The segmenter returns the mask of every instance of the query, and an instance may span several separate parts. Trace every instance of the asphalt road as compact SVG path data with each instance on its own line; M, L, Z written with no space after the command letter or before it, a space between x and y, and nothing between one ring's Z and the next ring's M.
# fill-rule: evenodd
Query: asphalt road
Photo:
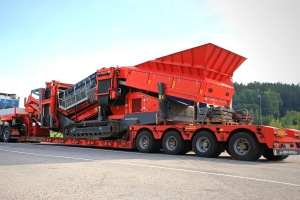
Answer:
M208 199L212 198L229 199L300 199L300 156L291 156L281 162L270 162L262 158L256 162L235 161L224 152L220 158L213 159L196 157L191 153L184 156L171 156L163 153L153 154L144 154L133 151L117 150L44 144L0 143L0 199L108 199Z

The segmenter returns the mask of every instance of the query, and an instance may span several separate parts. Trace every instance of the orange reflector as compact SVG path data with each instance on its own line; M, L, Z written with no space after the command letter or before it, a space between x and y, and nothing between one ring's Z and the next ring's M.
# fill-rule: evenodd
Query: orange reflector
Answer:
M188 129L191 130L195 130L195 126L186 126L185 129L188 130Z
M171 88L174 89L175 87L176 82L174 81L173 80Z
M285 130L283 129L278 129L277 134L277 136L285 136Z
M17 130L12 130L11 133L11 135L15 136L20 135L19 131Z

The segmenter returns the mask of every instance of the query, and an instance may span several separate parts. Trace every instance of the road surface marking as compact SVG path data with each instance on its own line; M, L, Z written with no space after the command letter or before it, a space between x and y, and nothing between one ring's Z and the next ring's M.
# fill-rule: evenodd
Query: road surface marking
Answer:
M289 183L287 182L276 181L264 179L241 176L226 174L210 172L201 171L197 170L191 170L179 168L165 167L152 165L142 164L138 164L122 162L108 161L104 160L100 160L84 158L76 157L62 156L47 154L42 154L26 152L9 150L5 149L0 149L0 151L15 153L31 155L49 157L61 158L79 160L87 161L100 162L113 164L117 164L133 166L143 167L161 169L168 170L185 172L194 173L204 174L218 176L234 178L241 179L252 180L256 181L272 183L286 185L295 186L300 187L300 184Z
M158 156L171 157L175 158L175 156L162 153L147 153L147 154L139 152L134 152L117 150L109 149L91 148L82 147L78 146L68 147L61 145L63 146L57 145L59 146L51 145L52 146L66 148L70 148L87 150L98 151L110 152L117 153L132 154L136 154L146 156ZM176 155L177 158L189 159L198 160L203 159L201 160L206 160L213 161L219 163L221 162L220 158L208 158L202 157L200 158L193 155L189 156L185 155ZM244 161L229 159L225 160L232 163L222 163L225 165L233 165L237 163L244 163L248 165L258 165L262 164L255 161Z

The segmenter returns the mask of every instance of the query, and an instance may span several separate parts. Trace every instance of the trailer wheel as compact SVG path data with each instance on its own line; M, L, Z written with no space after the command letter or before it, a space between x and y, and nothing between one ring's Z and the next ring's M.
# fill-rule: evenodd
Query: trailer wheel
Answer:
M158 146L157 142L154 138L152 133L149 131L141 131L138 135L137 139L136 140L136 146L139 152L146 153L151 153L156 151Z
M194 137L192 141L192 146L194 151L197 156L202 157L215 157L217 153L219 147L218 142L214 135L212 133L205 131L200 131L202 132L198 132Z
M9 141L10 143L11 138L11 134L9 128L10 127L5 127L3 130L2 137L3 135L3 141L8 143Z
M168 131L164 136L162 141L162 145L165 152L166 153L172 155L177 155L184 154L185 146L185 141L184 141L179 133L175 131Z
M275 156L272 149L266 149L263 155L263 158L264 156L267 160L272 161L281 161L287 158L289 155L285 155Z
M230 144L226 144L226 151L231 157L231 154L229 150L229 146L228 145Z
M254 159L254 160L258 160L263 154L265 150L265 146L261 144L259 144L259 150L257 155Z
M185 154L192 150L192 142L187 140L183 142L185 143L185 145L184 150L182 154Z
M218 142L218 149L214 155L211 157L215 157L215 158L219 156L225 149L225 142Z
M232 137L229 142L229 151L234 159L246 161L253 161L258 159L258 155L260 151L258 142L254 136L248 133L244 132L239 132L232 136Z

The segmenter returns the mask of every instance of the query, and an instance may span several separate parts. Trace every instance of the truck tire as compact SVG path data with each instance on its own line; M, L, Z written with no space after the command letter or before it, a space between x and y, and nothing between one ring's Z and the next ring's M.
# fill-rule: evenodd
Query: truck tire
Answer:
M185 141L184 141L179 133L175 131L170 131L166 133L163 138L162 143L163 148L166 154L175 155L179 155L184 154L185 148Z
M11 135L9 127L5 127L3 130L2 137L3 139L4 140L2 141L7 143L11 141Z
M285 155L275 156L272 149L266 149L263 155L263 158L264 156L267 160L272 161L281 161L287 158L289 155Z
M185 154L192 150L192 142L188 140L187 140L183 142L185 143L185 145L184 149L183 154Z
M216 153L211 157L213 157L217 158L225 149L225 142L218 142L218 149Z
M259 150L257 155L254 160L258 160L263 154L265 150L265 146L261 144L259 144Z
M212 133L205 131L200 131L202 132L198 132L194 137L192 141L192 146L194 151L197 156L202 157L215 157L217 153L219 147L218 142L216 138Z
M259 158L258 155L260 151L259 146L259 144L257 140L252 134L244 132L239 132L232 136L229 142L229 151L231 155L234 159L246 161L253 161L258 159Z
M229 144L226 144L226 151L231 157L231 154L229 150Z
M3 124L1 120L0 121L0 142L3 142L3 125L2 127Z
M136 146L139 152L146 153L152 153L156 151L157 151L157 146L158 146L157 142L154 138L152 133L149 131L144 130L146 131L141 131L138 135L136 141Z

